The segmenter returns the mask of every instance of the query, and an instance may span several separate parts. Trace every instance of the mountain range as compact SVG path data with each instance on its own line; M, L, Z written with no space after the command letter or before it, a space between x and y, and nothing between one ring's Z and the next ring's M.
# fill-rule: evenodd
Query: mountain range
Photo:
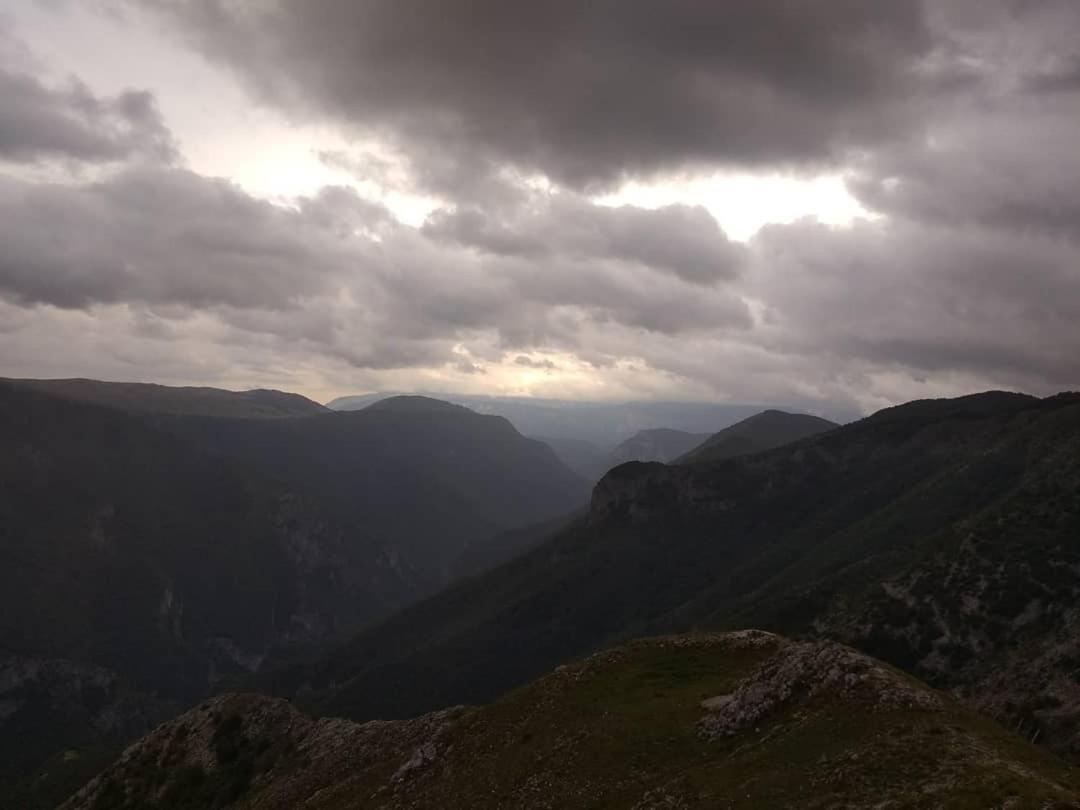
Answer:
M594 490L589 514L520 558L406 610L313 661L265 674L258 688L299 698L310 710L361 719L403 717L458 703L484 703L568 660L620 640L661 633L753 627L842 640L966 697L969 702L1065 753L1073 751L1077 713L1075 618L1080 579L1075 540L1080 534L1080 395L1043 398L993 392L954 400L915 402L771 451L719 461L675 466L633 462L610 471Z
M645 460L673 461L681 464L714 461L766 451L822 433L837 427L836 423L812 415L788 413L771 409L761 412L706 437L693 447L665 458L650 459L640 458L634 460Z
M505 396L486 396L455 393L427 393L429 397L462 405L478 413L498 415L508 419L524 435L551 439L585 441L608 451L640 431L661 428L708 435L767 409L767 405L743 403L639 401L619 402L597 402ZM380 400L400 395L389 391L340 397L327 402L327 407L334 410L361 410ZM833 408L821 415L842 423L859 418L860 414L853 410Z
M59 800L108 762L117 747L213 691L242 689L252 694L219 696L157 728L69 801L69 808L551 806L1076 807L1080 646L1074 631L1080 592L1080 394L1040 398L1004 392L912 402L843 426L813 417L767 410L720 431L669 461L629 461L607 471L591 490L543 444L523 437L504 419L424 397L384 398L359 411L338 412L275 392L198 394L88 384L0 383L0 514L14 530L1 542L0 784L25 808Z
M540 443L523 437L505 420L419 397L387 400L367 412L336 413L295 395L67 381L0 381L0 708L0 786L12 780L39 785L44 772L62 786L97 769L100 755L204 695L227 677L256 670L285 649L321 642L375 621L458 577L512 554L516 529L558 518L585 503L589 487ZM83 753L57 761L64 750Z

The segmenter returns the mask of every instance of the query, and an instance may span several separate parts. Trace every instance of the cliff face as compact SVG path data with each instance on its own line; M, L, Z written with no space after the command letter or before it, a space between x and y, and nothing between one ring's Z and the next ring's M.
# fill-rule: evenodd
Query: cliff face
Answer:
M722 478L715 479L701 475L687 468L647 462L629 462L610 471L594 487L590 503L590 521L595 525L613 524L618 525L642 524L665 519L692 518L703 518L733 509L737 504Z

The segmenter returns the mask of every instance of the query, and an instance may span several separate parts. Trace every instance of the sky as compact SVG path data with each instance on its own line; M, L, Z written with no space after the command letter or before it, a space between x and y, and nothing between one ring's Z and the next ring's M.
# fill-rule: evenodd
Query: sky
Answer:
M1069 0L837 0L827 3L675 0L519 3L502 0L6 0L0 7L0 376L89 378L294 390L318 399L376 390L477 393L596 400L707 400L866 412L911 399L1007 388L1043 395L1080 386L1080 6Z

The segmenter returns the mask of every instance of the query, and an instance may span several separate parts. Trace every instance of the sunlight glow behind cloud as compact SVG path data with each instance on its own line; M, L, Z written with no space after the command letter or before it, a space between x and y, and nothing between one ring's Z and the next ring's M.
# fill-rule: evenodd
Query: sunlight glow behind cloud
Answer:
M615 193L594 198L595 202L606 205L633 205L646 208L654 208L678 203L704 206L719 223L729 237L741 241L749 240L764 224L787 223L809 216L829 225L847 225L861 217L874 217L849 192L841 175L833 174L806 178L773 174L717 173L708 176L684 178L651 183L631 182Z

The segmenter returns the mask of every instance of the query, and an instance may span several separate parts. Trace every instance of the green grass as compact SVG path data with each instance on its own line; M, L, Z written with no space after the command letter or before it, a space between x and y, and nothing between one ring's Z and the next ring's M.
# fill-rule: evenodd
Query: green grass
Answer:
M437 722L419 733L409 724L381 723L358 751L311 749L308 763L285 750L262 753L257 736L287 737L265 728L256 736L241 719L247 698L239 698L216 721L207 740L217 762L204 772L180 762L167 765L166 780L155 780L151 755L139 780L162 796L156 804L108 803L94 809L223 807L234 797L238 807L277 807L268 796L286 796L312 810L355 808L560 808L594 810L682 808L856 808L986 810L1010 799L1013 810L1038 810L1080 798L1080 776L1075 768L943 696L940 709L900 709L881 704L874 691L797 693L756 724L719 740L706 739L697 731L704 699L732 692L786 642L776 639L754 648L727 637L706 635L636 641L564 667L486 707L466 709L453 716L448 729L432 737ZM394 775L419 744L434 743L435 759L396 781ZM928 688L897 671L895 677L919 690ZM282 791L289 779L301 792Z
M665 646L662 641L636 642L601 663L592 660L518 690L492 706L468 712L448 738L452 763L424 787L426 800L447 807L526 806L534 787L554 806L611 810L633 806L650 789L670 790L693 806L744 808L777 807L826 808L843 801L875 803L885 796L895 799L889 808L986 808L1012 795L1021 807L1040 808L1044 800L1069 798L1078 783L1075 772L1049 754L1036 749L983 718L954 705L942 712L871 709L825 698L784 707L755 727L727 740L707 741L696 733L703 699L732 691L773 649L735 650L704 640L690 647Z

